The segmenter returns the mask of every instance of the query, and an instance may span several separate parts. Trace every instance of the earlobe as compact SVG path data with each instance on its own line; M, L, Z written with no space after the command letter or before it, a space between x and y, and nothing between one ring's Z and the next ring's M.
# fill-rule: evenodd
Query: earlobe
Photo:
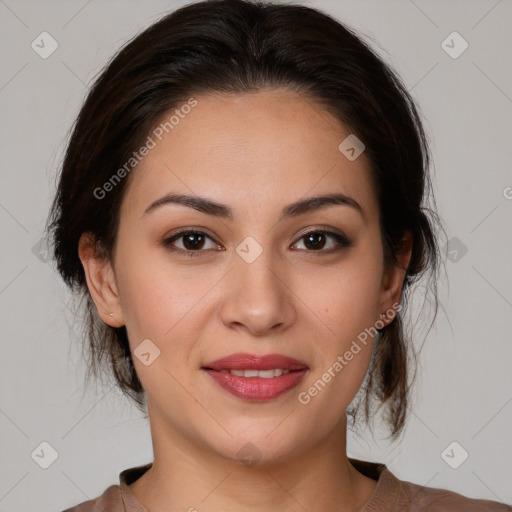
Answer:
M124 325L124 320L120 303L118 291L113 270L110 261L103 255L99 254L97 248L94 243L94 238L93 234L89 232L84 232L80 238L78 250L79 256L83 266L89 292L101 319L108 325L112 327L120 327Z
M393 265L384 272L382 283L380 311L381 315L392 310L396 309L393 305L400 304L404 280L408 269L412 253L413 238L411 231L405 231L401 241L401 248L397 257L398 265Z

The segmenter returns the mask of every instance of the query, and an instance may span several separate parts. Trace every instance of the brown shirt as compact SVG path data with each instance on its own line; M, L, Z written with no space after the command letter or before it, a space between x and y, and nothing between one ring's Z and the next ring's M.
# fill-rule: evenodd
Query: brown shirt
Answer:
M360 512L501 512L512 512L512 506L489 500L472 499L451 491L437 488L431 488L400 480L391 473L384 464L373 463L349 458L352 465L363 474L377 481L377 485L374 491ZM130 491L128 486L136 480L150 468L152 463L124 470L119 475L121 485L113 485L107 488L102 495L95 499L86 501L63 512L149 512L146 508L139 503Z

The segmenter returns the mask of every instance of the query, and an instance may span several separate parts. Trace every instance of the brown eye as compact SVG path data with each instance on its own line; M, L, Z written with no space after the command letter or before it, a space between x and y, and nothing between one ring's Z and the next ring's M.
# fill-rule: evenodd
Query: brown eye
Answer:
M345 236L337 233L325 231L318 230L314 231L311 231L302 236L299 241L294 245L297 245L301 240L308 252L332 252L346 247L350 247L352 244L351 240ZM329 243L329 239L334 241Z
M181 235L184 247L189 250L195 250L200 249L204 246L205 238L203 234L197 233L189 233L191 234Z
M163 245L170 250L180 253L186 254L188 256L195 256L202 252L204 252L209 249L214 249L219 247L219 245L215 243L211 237L200 231L187 230L189 231L182 231L164 240ZM204 248L209 239L211 242L211 246ZM179 246L177 242L181 242L181 247Z
M304 237L304 242L305 246L309 249L315 250L324 248L326 241L326 234L319 232L310 233Z

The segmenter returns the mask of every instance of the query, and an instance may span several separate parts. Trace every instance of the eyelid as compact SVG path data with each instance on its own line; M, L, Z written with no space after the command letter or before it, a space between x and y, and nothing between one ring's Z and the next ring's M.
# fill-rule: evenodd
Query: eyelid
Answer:
M296 241L292 243L290 247L294 246L302 240L306 236L312 233L320 233L332 238L336 241L337 247L325 250L324 249L316 250L300 250L307 253L329 254L352 246L353 242L349 237L342 232L329 226L315 226L306 228L302 233L296 235ZM208 253L213 249L186 250L173 246L173 242L185 235L190 233L202 235L209 239L217 245L216 251L221 244L203 228L192 227L182 228L165 236L161 244L169 250L189 256L200 255L200 253Z
M352 241L344 232L340 230L327 225L320 225L316 226L305 228L305 230L294 236L297 237L297 241L307 235L311 233L315 233L320 232L332 236L344 238L347 243L351 243Z
M217 245L216 251L220 245L213 236L212 236L203 228L188 227L186 228L182 228L165 236L161 243L165 248L173 252L184 254L188 256L200 255L200 253L208 253L213 249L202 250L185 250L174 246L173 243L181 238L187 234L197 234L202 235L206 238L210 239L213 243Z

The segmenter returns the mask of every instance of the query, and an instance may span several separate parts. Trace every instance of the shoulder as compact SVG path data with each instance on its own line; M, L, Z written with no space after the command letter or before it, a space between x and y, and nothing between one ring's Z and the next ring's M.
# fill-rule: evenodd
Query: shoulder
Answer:
M406 481L400 480L401 494L401 500L409 507L405 510L412 512L420 511L425 512L460 511L467 512L512 512L512 506L496 501L470 498L456 492L439 488L427 487Z
M377 486L367 502L360 512L504 512L512 512L512 506L496 501L470 498L450 490L434 487L429 487L399 479L387 468L385 464L366 461L350 458L350 461L355 468L364 475L377 481Z
M125 508L122 497L119 485L110 485L99 497L83 502L65 510L62 512L96 512L100 511L111 512L125 512Z

